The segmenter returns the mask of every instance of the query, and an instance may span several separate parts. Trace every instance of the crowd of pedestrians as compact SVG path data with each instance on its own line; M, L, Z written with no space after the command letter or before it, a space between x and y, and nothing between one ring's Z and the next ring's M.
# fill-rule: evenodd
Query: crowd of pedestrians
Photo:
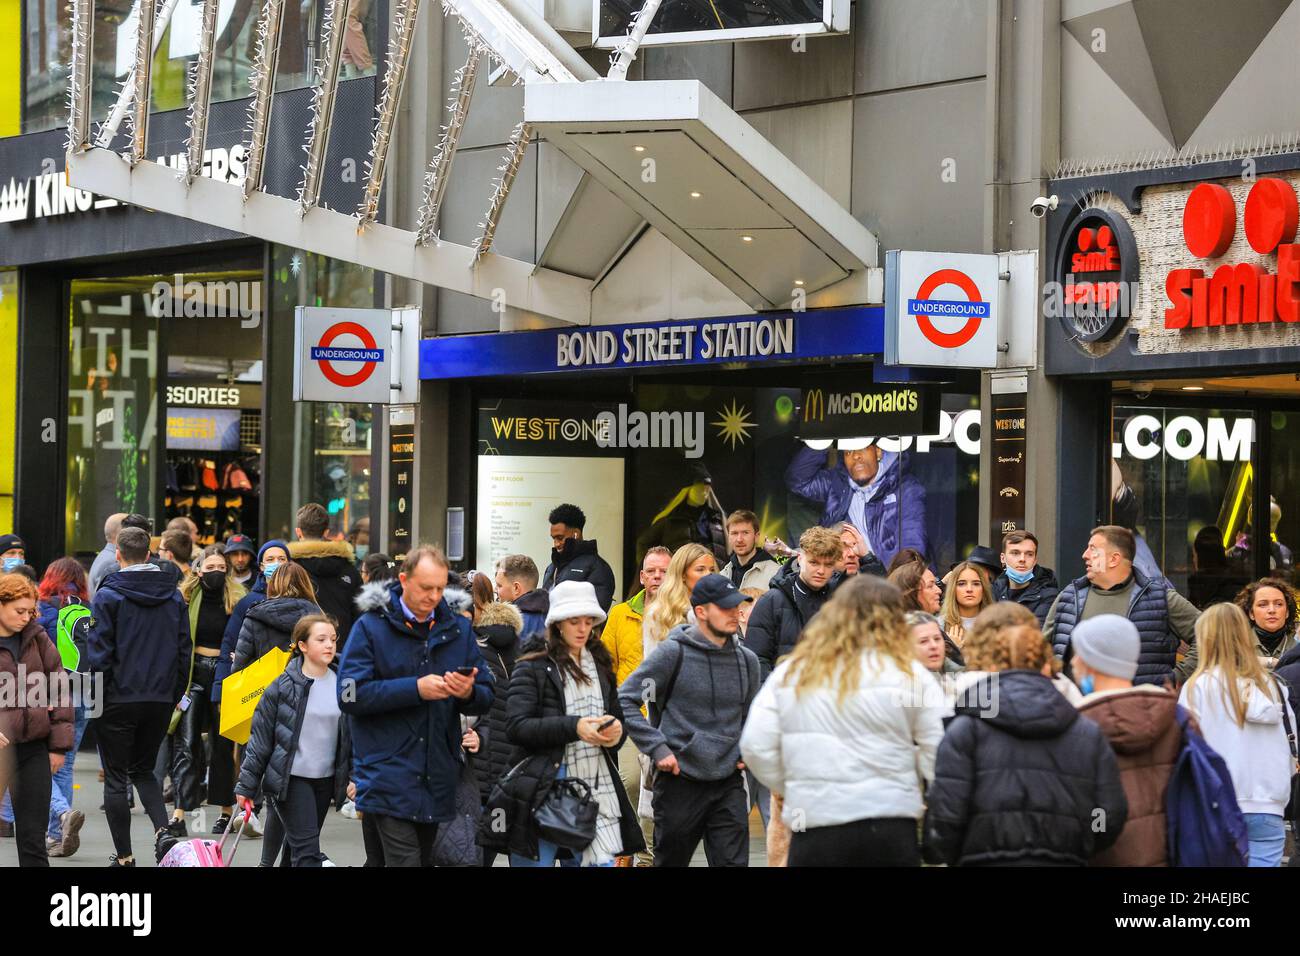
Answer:
M163 861L211 806L213 835L235 827L263 840L261 866L332 866L320 836L331 807L359 821L368 866L687 866L701 849L709 866L748 866L752 811L763 821L769 865L1280 865L1288 853L1300 660L1296 595L1283 579L1250 582L1231 600L1196 608L1162 577L1137 568L1138 542L1123 526L1094 528L1082 556L1087 574L1062 586L1038 561L1038 538L1021 530L943 570L926 558L924 531L889 523L895 496L918 494L874 448L845 464L863 494L841 487L843 475L792 464L799 485L825 504L824 524L804 530L794 551L766 540L756 514L737 510L724 522L729 554L700 543L648 547L624 602L579 506L563 503L550 514L551 561L542 573L526 554L504 555L492 569L459 575L438 547L414 546L399 562L375 553L358 562L348 543L330 538L327 509L310 503L296 513L295 540L255 543L242 534L197 551L184 518L153 539L143 515L113 515L88 573L75 558L56 559L38 579L18 536L0 535L0 681L40 678L40 691L0 705L0 836L14 837L21 866L77 853L88 808L73 806L72 765L89 727L103 774L103 809L117 868L137 865L129 817L137 797L154 830L153 862ZM241 694L223 700L222 686L236 680Z

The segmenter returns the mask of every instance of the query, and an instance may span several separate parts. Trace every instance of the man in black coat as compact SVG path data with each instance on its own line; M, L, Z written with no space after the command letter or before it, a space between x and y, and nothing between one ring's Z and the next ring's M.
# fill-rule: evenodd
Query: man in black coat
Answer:
M1044 624L1048 613L1060 590L1059 584L1052 570L1037 564L1038 540L1030 531L1015 531L1004 536L1000 560L1005 570L994 578L992 588L994 601L1013 601L1024 606L1034 613L1041 628Z
M297 511L295 532L299 540L289 545L290 558L306 570L317 593L317 602L322 611L337 621L340 656L357 614L354 603L362 584L352 547L345 541L327 541L325 535L329 527L329 514L321 504L308 503Z
M562 581L585 581L594 587L599 605L607 614L613 602L615 579L611 566L599 556L596 541L582 539L587 516L574 504L561 504L548 515L553 546L551 554L552 559L543 576L542 587L549 592Z
M801 536L799 557L786 564L771 580L770 589L757 600L749 618L744 643L759 659L763 681L767 678L779 658L793 650L806 626L830 597L843 578L835 569L842 558L845 545L837 533L829 528L815 527L805 530Z

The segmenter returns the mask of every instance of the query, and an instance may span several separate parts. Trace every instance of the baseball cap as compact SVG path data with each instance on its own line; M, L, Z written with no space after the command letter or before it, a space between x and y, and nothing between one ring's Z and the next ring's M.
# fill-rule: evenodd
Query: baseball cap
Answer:
M242 534L234 534L226 541L223 553L228 554L235 552L245 552L256 555L256 550L251 539L247 536Z
M733 608L742 603L754 600L750 596L743 594L730 579L720 574L713 573L705 576L698 580L691 592L690 602L692 607L708 604L713 604L725 609Z
M15 534L0 535L0 553L14 549L26 550L25 545L21 538Z

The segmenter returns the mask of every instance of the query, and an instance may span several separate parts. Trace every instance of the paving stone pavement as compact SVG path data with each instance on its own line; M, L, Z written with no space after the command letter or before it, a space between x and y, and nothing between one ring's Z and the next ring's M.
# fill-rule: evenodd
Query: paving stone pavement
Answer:
M80 753L74 769L74 791L73 807L86 813L86 822L80 834L81 846L75 856L50 860L52 867L104 867L114 852L103 811L98 809L102 802L103 785L98 781L99 764L94 750ZM360 821L348 819L332 809L327 817L322 834L322 849L337 866L363 866L365 858ZM138 804L131 815L133 848L141 866L153 865L153 828ZM750 866L766 866L764 835L761 822L756 811L750 818ZM231 865L238 867L254 867L259 863L262 840L242 839ZM13 839L0 839L0 867L17 867L17 857ZM219 813L218 808L209 807L204 810L206 825L201 832L206 836ZM705 866L702 848L694 857L692 866ZM187 820L191 837L201 835L193 823ZM498 858L496 866L508 865L505 858Z

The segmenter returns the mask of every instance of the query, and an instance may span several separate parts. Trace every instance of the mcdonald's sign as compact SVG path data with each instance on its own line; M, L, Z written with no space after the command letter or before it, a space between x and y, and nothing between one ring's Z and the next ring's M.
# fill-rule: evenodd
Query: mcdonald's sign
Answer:
M897 437L935 434L939 426L940 393L937 386L912 384L884 384L863 386L860 378L802 391L799 417L799 437L805 439L823 439L869 437Z

